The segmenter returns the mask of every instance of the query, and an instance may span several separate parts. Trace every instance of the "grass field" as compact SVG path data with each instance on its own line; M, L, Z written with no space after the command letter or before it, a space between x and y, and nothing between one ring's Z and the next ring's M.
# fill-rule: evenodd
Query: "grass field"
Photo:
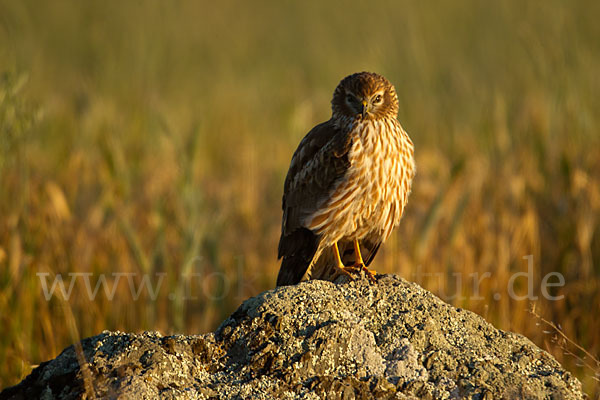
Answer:
M246 298L273 287L279 266L276 258L283 181L293 150L310 127L330 117L330 96L342 76L361 70L379 71L394 83L400 96L399 119L415 143L418 172L403 221L373 263L379 273L398 273L456 305L478 313L500 328L520 332L551 353L581 380L592 398L600 397L600 334L600 26L600 1L495 2L465 1L330 2L137 2L57 0L50 2L11 0L0 2L0 376L0 389L19 381L37 364L54 356L78 338L108 330L200 333L212 330ZM58 276L63 278L66 296L60 295ZM553 322L572 343L541 319Z

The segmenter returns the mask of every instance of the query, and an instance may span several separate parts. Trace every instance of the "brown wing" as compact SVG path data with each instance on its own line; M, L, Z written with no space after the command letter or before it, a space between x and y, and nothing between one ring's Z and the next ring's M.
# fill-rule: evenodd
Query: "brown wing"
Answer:
M334 126L331 119L313 128L302 140L293 156L285 182L282 203L283 212L282 231L278 249L278 258L283 258L277 281L278 286L298 283L308 268L318 248L321 238L303 225L305 218L315 212L321 204L327 200L338 182L345 174L350 164L348 158L348 152L351 146L350 136Z

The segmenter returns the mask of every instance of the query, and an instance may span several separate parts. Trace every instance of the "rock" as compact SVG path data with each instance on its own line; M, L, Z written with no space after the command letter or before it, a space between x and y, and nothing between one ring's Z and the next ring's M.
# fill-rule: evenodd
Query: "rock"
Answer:
M450 306L417 285L391 275L379 276L376 284L370 284L366 279L340 283L313 281L270 290L248 300L213 333L195 336L176 335L165 337L153 332L134 334L107 331L82 341L79 352L72 345L53 360L43 363L18 385L7 389L0 394L0 399L84 399L88 398L189 399L298 399L373 399L583 399L580 383L551 356L520 335L496 329L474 313ZM82 369L79 360L87 360Z

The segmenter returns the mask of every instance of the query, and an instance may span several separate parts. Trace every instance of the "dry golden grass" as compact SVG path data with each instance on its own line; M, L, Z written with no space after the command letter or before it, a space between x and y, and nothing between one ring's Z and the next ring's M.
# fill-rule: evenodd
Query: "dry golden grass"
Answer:
M150 2L144 4L61 0L45 3L18 0L0 3L0 325L0 388L18 382L38 363L55 356L74 340L108 329L195 333L211 331L246 298L273 287L278 267L276 256L283 180L294 148L310 127L329 117L329 98L337 82L348 73L366 69L382 73L395 84L400 95L400 120L415 141L418 173L403 222L374 263L380 273L400 273L458 306L480 313L498 327L522 333L547 350L583 381L588 394L600 396L599 366L529 312L530 300L511 298L507 288L514 273L528 271L526 256L532 255L536 312L595 358L600 354L600 112L600 23L600 3L591 0L572 3L553 0L544 3L456 1L424 2L347 2L343 9L335 4L267 2L240 3ZM69 273L89 274L91 290L104 275L115 296L102 290L90 301L83 275L78 275L68 300L57 294L46 300L39 273L50 283L60 274L69 288ZM565 285L548 289L562 300L546 300L541 290L543 277L554 271L564 276ZM138 289L145 275L153 286L162 283L155 296L145 287L135 299L127 279ZM514 281L516 296L528 293L527 281L522 277Z

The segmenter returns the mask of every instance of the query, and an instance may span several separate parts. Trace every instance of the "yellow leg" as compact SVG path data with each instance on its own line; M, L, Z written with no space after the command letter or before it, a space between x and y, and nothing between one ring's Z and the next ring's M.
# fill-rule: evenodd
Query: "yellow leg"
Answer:
M354 265L350 268L354 270L364 271L368 279L372 282L376 282L375 276L376 272L368 269L365 265L360 251L360 246L356 238L353 243L354 247L355 257L356 260Z
M333 251L334 251L337 264L337 267L341 272L349 277L353 280L354 278L347 270L341 259L341 258L337 242L335 242L333 246Z
M357 267L361 265L364 266L364 262L361 255L360 248L358 241L359 240L354 240L353 245L354 245L354 249L356 260Z
M334 254L335 252L335 257L337 262L337 266L342 269L344 268L344 265L341 259L337 242L335 242L333 246Z

